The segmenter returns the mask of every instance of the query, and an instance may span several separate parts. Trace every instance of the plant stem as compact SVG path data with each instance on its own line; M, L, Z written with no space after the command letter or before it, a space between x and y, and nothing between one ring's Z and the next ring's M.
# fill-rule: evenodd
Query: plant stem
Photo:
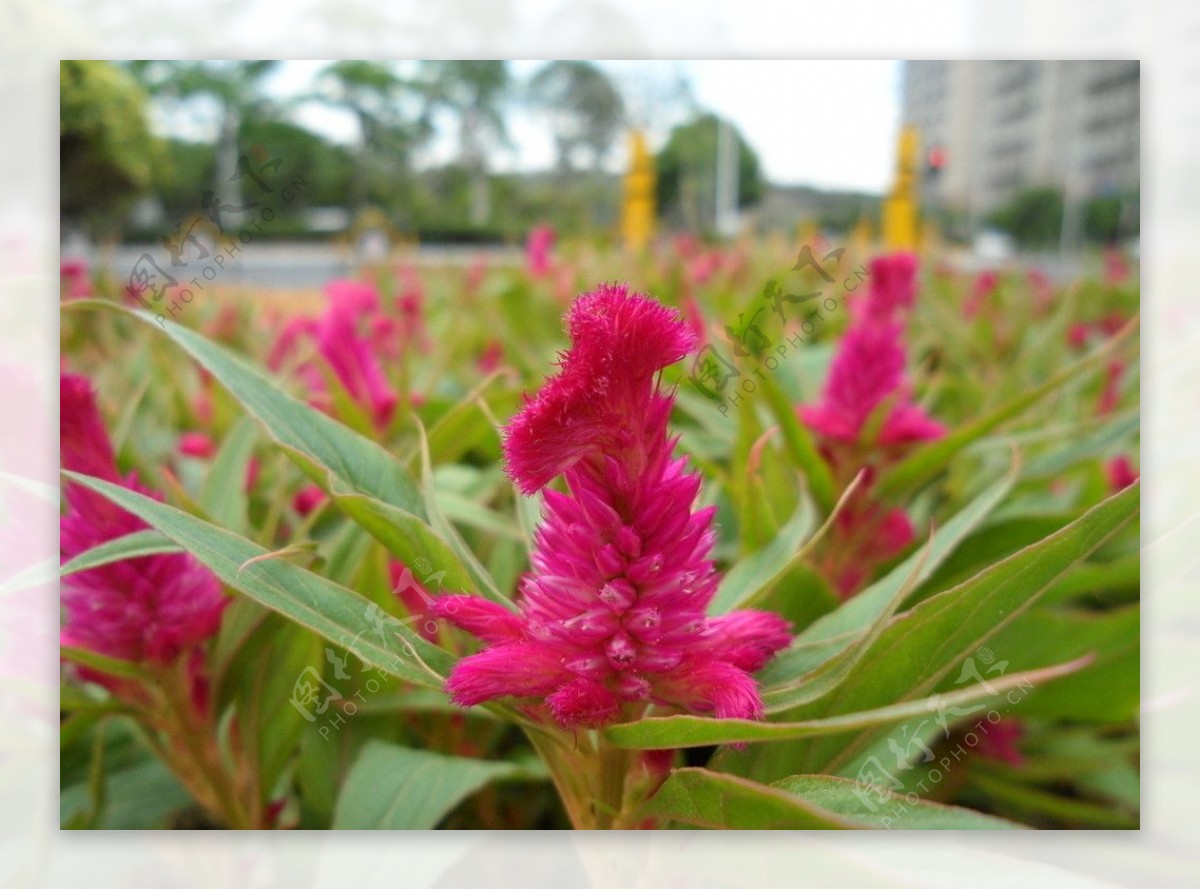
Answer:
M181 661L155 674L155 689L162 710L148 714L149 721L164 734L166 743L162 750L175 774L201 804L231 829L263 828L261 808L256 802L243 801L238 782L224 761L216 739L211 719L197 711L192 700L186 662Z

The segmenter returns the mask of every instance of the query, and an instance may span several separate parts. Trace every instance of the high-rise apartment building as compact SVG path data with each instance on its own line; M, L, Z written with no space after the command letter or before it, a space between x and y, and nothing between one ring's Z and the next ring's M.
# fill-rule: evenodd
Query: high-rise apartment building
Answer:
M923 177L924 199L932 205L970 213L974 218L991 211L1025 188L1055 186L1076 199L1129 193L1138 189L1140 157L1140 63L1135 61L922 61L905 63L902 119L919 130L926 166L937 171Z

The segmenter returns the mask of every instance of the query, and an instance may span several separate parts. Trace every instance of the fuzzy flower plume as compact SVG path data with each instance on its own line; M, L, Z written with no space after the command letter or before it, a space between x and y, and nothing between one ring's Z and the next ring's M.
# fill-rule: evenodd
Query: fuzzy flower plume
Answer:
M554 228L548 225L542 224L535 227L529 232L526 243L526 267L528 272L532 277L539 278L547 276L553 270L553 250L556 239L556 233Z
M65 620L61 633L62 644L125 660L167 665L211 637L218 629L221 613L228 602L216 577L188 554L162 554L122 560L67 576L60 587ZM133 477L120 478L110 442L101 420L90 383L85 377L64 374L61 378L61 458L63 467L150 495ZM61 518L61 557L64 562L98 545L146 528L146 523L96 493L73 483L66 486L67 509Z
M528 495L544 489L545 509L518 613L472 595L441 597L435 606L438 614L483 640L488 648L459 662L448 680L448 689L458 704L471 705L505 696L540 699L562 726L597 726L636 716L647 702L728 718L757 718L763 711L756 684L750 675L790 642L788 623L773 613L742 611L715 618L705 616L719 580L709 556L714 541L713 508L692 510L702 481L672 454L677 442L666 431L674 396L659 390L657 373L694 349L694 336L674 312L619 285L604 285L576 300L566 318L572 346L561 358L560 369L510 423L505 436L506 468L520 490ZM559 474L565 477L567 494L545 488Z
M368 410L377 428L385 429L392 419L398 401L379 359L397 339L386 323L389 319L380 312L380 299L374 287L367 283L348 280L336 280L327 285L328 308L319 318L296 318L285 326L268 357L268 367L278 372L298 355L305 356L295 371L309 390L312 404L322 410L332 411L332 401L319 360L332 370L341 384L356 402Z
M846 485L860 469L867 470L864 482L841 511L831 534L819 547L817 561L821 571L844 599L859 591L877 566L899 554L912 542L915 532L903 510L877 501L870 487L880 468L902 456L911 446L944 436L945 428L911 400L911 388L906 378L907 355L904 340L904 325L916 295L916 260L911 254L902 253L879 257L871 263L871 286L864 300L854 307L854 321L839 344L819 403L798 407L799 418L816 433L823 453L839 481Z
M906 358L900 325L891 323L877 324L858 324L848 330L833 361L821 401L815 405L800 407L799 413L802 420L825 439L844 444L858 443L877 409L886 411L878 432L878 445L893 446L934 439L944 434L944 427L929 417L920 407L909 402L909 389L905 379Z
M850 303L852 315L855 323L890 323L911 309L915 303L917 259L912 253L898 252L877 257L870 261L870 282L866 299Z

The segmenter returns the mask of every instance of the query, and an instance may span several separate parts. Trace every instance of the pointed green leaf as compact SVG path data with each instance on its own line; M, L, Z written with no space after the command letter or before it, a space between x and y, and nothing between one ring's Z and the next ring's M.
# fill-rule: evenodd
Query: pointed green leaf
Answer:
M859 786L853 781L825 775L795 775L770 786L737 777L695 767L676 770L641 811L645 815L706 828L758 829L1019 829L1017 824L970 810L921 800L914 803L881 788Z
M266 549L237 535L132 490L81 474L64 473L68 478L95 491L147 522L190 552L225 583L288 618L351 651L363 661L419 685L440 688L442 678L453 660L449 654L427 642L403 623L387 622L387 632L379 632L383 624L372 623L373 604L347 589L282 559L253 560L270 554Z

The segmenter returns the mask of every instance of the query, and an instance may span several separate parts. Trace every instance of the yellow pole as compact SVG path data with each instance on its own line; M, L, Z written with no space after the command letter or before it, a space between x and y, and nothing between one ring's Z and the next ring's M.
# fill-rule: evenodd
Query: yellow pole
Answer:
M653 158L650 153L643 133L636 130L631 133L631 161L630 168L624 179L621 231L624 245L632 251L641 251L645 249L654 233L655 223L655 190L656 176Z
M908 126L902 128L898 144L896 180L892 189L882 206L882 231L885 250L892 251L911 251L917 249L918 235L917 216L918 134L915 128Z

